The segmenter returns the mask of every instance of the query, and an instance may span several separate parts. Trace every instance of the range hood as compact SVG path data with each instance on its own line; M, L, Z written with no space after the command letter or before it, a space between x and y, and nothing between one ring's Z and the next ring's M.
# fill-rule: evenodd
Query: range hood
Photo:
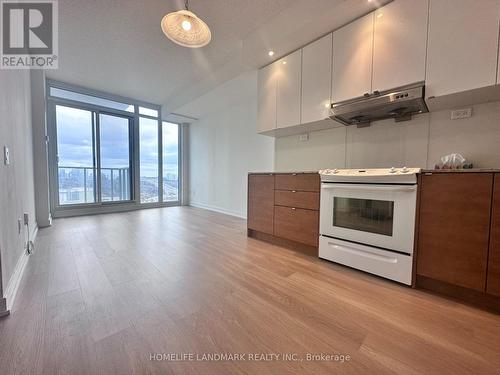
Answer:
M371 94L366 94L362 97L331 104L330 114L330 118L339 122L345 125L358 125L358 127L370 126L370 122L385 119L394 118L396 122L410 120L414 114L429 112L424 99L425 86L423 81L414 84L408 85L385 91L380 92L376 91Z

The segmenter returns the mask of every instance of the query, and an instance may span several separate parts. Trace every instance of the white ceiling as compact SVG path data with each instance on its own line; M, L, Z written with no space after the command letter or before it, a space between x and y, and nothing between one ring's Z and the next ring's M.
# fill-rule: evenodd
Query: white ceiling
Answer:
M190 9L203 19L210 26L212 33L212 43L200 49L189 49L175 45L164 36L160 28L160 21L166 13L183 8L183 0L59 0L59 70L47 71L47 76L51 78L162 105L165 114L175 110L219 85L248 70L257 68L270 62L267 52L271 48L276 51L275 59L368 12L387 0L329 0L190 0Z

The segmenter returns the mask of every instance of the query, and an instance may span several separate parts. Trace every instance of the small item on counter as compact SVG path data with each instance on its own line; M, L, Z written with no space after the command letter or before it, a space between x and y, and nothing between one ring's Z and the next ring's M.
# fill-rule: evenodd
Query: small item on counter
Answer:
M457 153L454 153L441 157L441 162L435 165L435 169L473 169L473 164L468 162L462 155Z

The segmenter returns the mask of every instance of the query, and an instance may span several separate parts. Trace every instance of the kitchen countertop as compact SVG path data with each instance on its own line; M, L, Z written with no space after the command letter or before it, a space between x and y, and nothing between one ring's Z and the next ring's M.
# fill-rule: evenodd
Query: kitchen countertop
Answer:
M473 168L471 169L422 169L421 173L500 173L500 168ZM266 172L248 172L248 175L271 174L315 174L320 171L280 171L272 172L268 171Z
M500 169L490 168L473 168L471 169L424 169L420 172L423 173L496 173L500 172Z
M319 171L289 171L287 172L283 171L271 172L267 171L269 172L248 172L248 175L268 174L318 174Z

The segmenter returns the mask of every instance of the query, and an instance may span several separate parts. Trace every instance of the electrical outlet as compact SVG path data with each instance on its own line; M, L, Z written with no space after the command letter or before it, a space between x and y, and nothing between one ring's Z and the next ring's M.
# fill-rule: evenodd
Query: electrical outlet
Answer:
M4 146L4 163L5 165L9 165L10 163L10 152L8 147L6 146Z
M23 215L24 221L24 225L28 225L29 223L29 217L28 213L24 213L24 217Z
M304 142L304 141L308 141L309 139L309 135L310 134L307 133L299 135L299 141Z
M451 120L459 119L468 118L472 116L472 108L467 108L463 109L451 110Z

